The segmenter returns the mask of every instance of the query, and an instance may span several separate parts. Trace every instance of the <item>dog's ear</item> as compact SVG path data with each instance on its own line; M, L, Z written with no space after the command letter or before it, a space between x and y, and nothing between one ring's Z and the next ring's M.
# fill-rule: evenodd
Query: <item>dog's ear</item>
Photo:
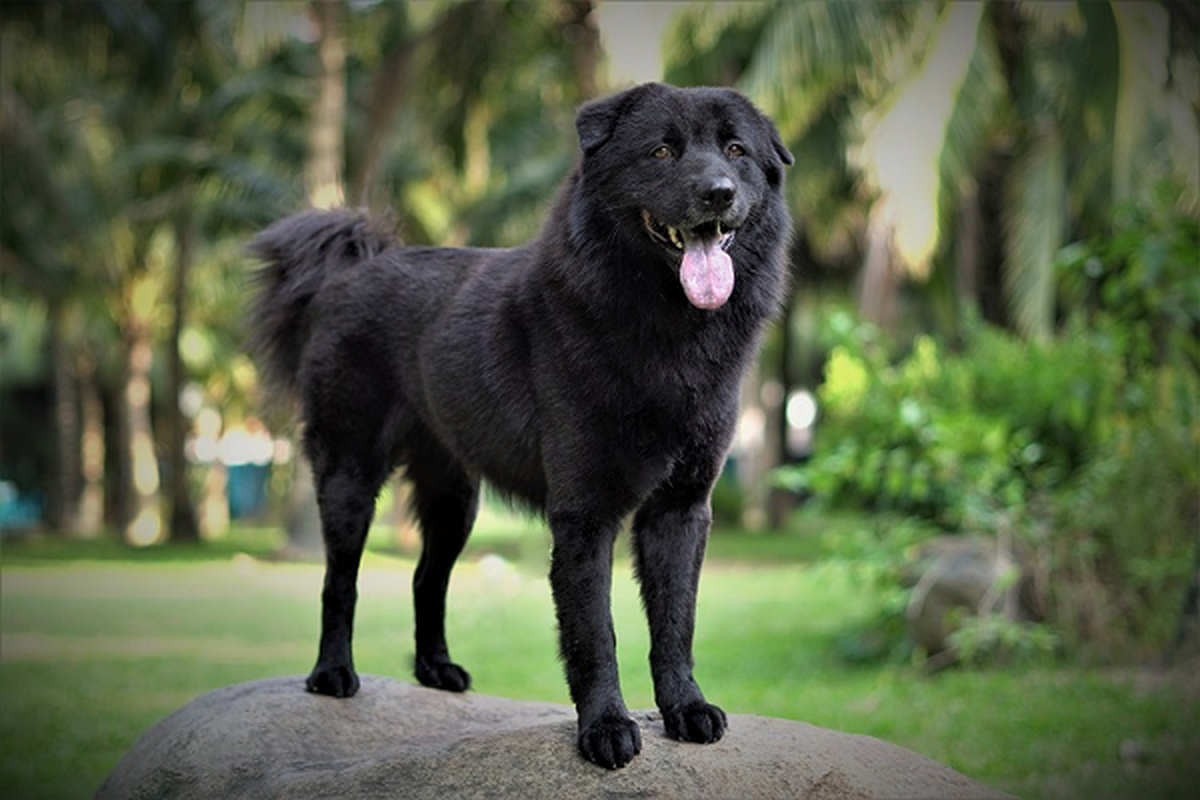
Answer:
M619 113L615 106L615 96L585 104L577 114L576 125L580 147L585 156L590 156L600 148L611 136Z
M766 114L756 107L754 107L754 111L763 126L766 130L773 150L776 155L785 167L794 165L794 158L785 144L775 124Z
M769 159L762 165L769 185L775 188L781 187L783 180L783 166L790 166L794 164L794 158L783 142L780 135L772 122L764 116L763 120L769 131L769 136L773 152L779 160Z
M590 156L600 149L611 137L620 118L632 104L646 94L656 89L659 84L647 83L604 98L592 101L582 106L577 114L576 125L581 150L585 156Z
M783 179L783 167L794 165L795 158L784 143L781 136L773 122L764 114L756 109L757 114L770 142L773 157L763 157L761 164L769 185L776 188L782 185Z
M768 122L770 126L771 136L771 142L774 150L785 166L792 166L794 163L794 158L784 143L778 131L772 123Z

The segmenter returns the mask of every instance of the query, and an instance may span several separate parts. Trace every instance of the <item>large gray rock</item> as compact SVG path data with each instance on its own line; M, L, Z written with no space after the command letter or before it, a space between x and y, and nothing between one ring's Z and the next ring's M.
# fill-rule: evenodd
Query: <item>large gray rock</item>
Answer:
M935 668L950 664L958 659L958 653L951 643L951 636L961 625L963 616L980 617L999 615L1010 622L1033 619L1032 607L1024 601L1032 595L1029 580L1022 577L1022 567L1007 544L987 537L952 535L934 538L923 545L908 577L913 587L906 610L909 637L931 657L927 666Z
M364 676L361 690L353 700L339 700L305 693L301 677L255 681L207 693L154 726L125 756L100 789L98 798L216 798L605 797L609 796L782 798L957 797L984 798L1000 795L927 758L876 739L830 731L797 722L734 714L724 740L712 745L683 744L667 739L656 713L634 714L643 729L643 751L629 767L609 772L586 762L576 753L574 711L566 706L439 692L379 677Z

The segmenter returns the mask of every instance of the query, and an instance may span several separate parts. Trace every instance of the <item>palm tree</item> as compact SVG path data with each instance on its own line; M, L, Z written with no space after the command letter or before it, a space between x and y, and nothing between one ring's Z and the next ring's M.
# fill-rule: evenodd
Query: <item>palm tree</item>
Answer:
M775 116L789 142L798 142L800 174L811 168L802 151L823 127L842 139L843 151L854 153L846 174L865 178L871 200L863 228L866 245L858 299L864 316L885 322L893 318L901 280L957 292L959 306L983 305L984 316L1035 337L1049 334L1057 309L1053 257L1068 238L1103 229L1111 204L1146 191L1164 174L1186 185L1193 205L1197 196L1197 131L1194 91L1184 76L1195 73L1197 13L1183 3L1137 4L1081 3L1074 5L1003 2L979 4L802 3L776 2L720 15L710 11L686 19L675 34L676 60L687 69L724 70L727 82L736 81ZM804 189L817 183L800 175L801 234L819 242L830 240L825 204ZM1167 152L1149 165L1135 153ZM828 173L827 162L817 162L816 172Z
M126 535L144 542L167 538L195 541L199 534L184 448L188 424L178 403L188 375L179 344L188 319L189 278L196 264L199 234L228 231L238 209L250 204L260 210L251 217L270 218L283 191L257 166L237 130L247 127L241 116L261 88L261 76L250 68L240 73L233 32L237 20L229 8L190 3L149 4L130 17L128 3L102 4L102 23L114 47L131 65L123 76L135 82L110 119L127 146L116 164L134 186L129 209L138 242L163 242L161 263L143 269L139 258L126 270L134 291L150 292L170 304L170 323L165 328L168 379L164 402L159 404L166 433L164 446L169 514L166 527L155 518L158 501L153 469L149 406L139 407L152 353L151 340L164 335L164 331L151 332L134 296L120 315L131 355L125 397L134 457L138 459L132 473L138 511ZM241 218L231 227L242 231L252 219Z
M194 539L196 528L183 452L185 424L176 401L188 375L178 345L187 325L189 278L201 253L200 237L271 215L278 206L279 185L247 154L245 106L262 91L254 71L245 71L234 81L236 62L230 43L233 18L217 7L196 3L147 4L58 2L18 8L15 17L5 19L6 46L18 47L23 56L4 92L5 105L22 113L6 114L5 143L25 169L6 175L5 190L22 191L21 206L32 211L5 222L4 245L23 267L24 283L65 321L110 316L117 324L123 357L119 448L126 538L143 544L170 536ZM95 338L75 334L55 321L63 347L55 355L62 412L57 431L64 444L58 484L69 488L81 464L89 484L84 496L88 528L94 528L103 456L94 385L100 363ZM156 342L164 338L168 348L167 399L159 404L168 434L159 448L151 424L150 376ZM171 513L169 525L162 524L158 452L164 453ZM78 436L75 404L81 408L85 435ZM77 382L84 390L76 402L70 390ZM82 441L83 457L66 457Z
M92 107L82 99L86 75L77 57L92 41L86 32L54 26L61 18L52 13L36 14L32 6L7 7L2 29L3 48L20 68L6 71L0 93L4 113L0 120L0 145L5 166L1 186L5 208L14 211L0 216L0 232L6 273L14 278L7 287L46 307L50 330L56 450L47 519L55 528L94 536L103 516L103 489L98 485L97 461L103 462L103 438L96 442L96 432L103 428L96 376L110 331L95 321L111 277L88 244L96 223L96 204L89 201L102 184L88 168L89 147L99 140L88 124ZM74 109L69 122L66 108Z

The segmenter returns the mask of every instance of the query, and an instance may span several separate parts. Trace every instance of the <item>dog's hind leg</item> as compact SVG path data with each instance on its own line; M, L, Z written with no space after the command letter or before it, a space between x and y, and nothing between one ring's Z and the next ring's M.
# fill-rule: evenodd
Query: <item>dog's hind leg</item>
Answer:
M309 691L339 697L352 697L359 689L359 680L353 665L352 640L355 608L357 597L356 582L364 546L374 512L376 497L388 470L381 464L369 464L341 452L331 454L320 451L320 446L310 441L309 451L313 458L319 508L326 551L326 568L322 599L322 628L318 659L306 683Z
M470 677L466 670L451 661L445 635L446 597L451 570L468 537L478 509L479 484L439 447L428 447L411 461L407 473L413 484L413 505L422 533L423 544L413 583L416 651L415 674L422 685L460 693L470 687Z

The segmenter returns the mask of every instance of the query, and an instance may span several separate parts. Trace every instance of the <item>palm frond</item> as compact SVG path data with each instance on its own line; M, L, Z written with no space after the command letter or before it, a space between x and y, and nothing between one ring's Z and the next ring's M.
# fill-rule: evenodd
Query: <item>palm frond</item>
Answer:
M951 113L946 124L945 137L940 158L944 202L951 199L946 190L956 189L955 182L975 173L981 160L1003 119L1008 99L1003 70L996 47L994 28L990 25L979 26L976 44Z
M917 23L929 20L933 8L926 4L822 3L780 1L775 4L765 18L755 50L738 85L772 116L787 139L801 133L821 112L823 105L844 91L875 93L905 71L925 47L924 26Z
M735 3L731 4L689 4L675 15L665 34L663 42L664 78L666 82L681 85L730 85L743 74L770 17L771 7L765 4Z
M1052 330L1055 307L1054 257L1063 244L1066 222L1064 143L1056 131L1049 130L1034 138L1017 157L1009 177L1004 215L1005 253L1004 288L1006 301L1016 327L1024 335L1037 340L1049 336Z
M1103 225L1113 198L1114 172L1114 131L1124 123L1119 115L1118 98L1122 69L1113 6L1107 3L1080 3L1071 11L1056 15L1043 8L1031 17L1036 29L1030 34L1030 72L1035 79L1025 93L1028 118L1036 124L1039 120L1052 119L1058 130L1087 145L1067 151L1067 160L1070 209L1073 217L1088 229Z
M882 212L894 231L894 248L911 274L920 279L927 279L930 262L940 240L939 211L941 160L951 123L967 102L961 90L975 60L974 56L983 7L975 4L949 5L934 31L927 56L898 87L890 107L871 124L864 147L865 165L881 194Z

